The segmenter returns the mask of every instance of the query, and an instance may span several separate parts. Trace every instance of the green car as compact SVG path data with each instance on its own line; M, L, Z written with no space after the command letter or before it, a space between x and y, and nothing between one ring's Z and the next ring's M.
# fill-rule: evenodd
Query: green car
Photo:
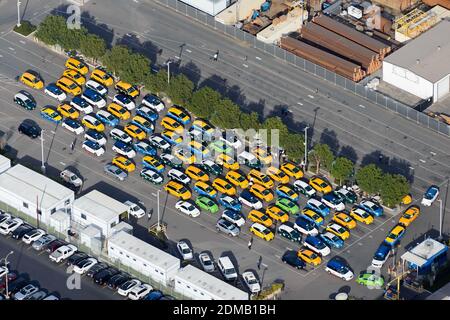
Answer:
M209 145L209 148L211 152L214 151L218 154L219 153L224 153L228 155L234 154L233 153L233 149L224 142L220 140L213 142Z
M218 205L212 200L209 197L201 195L200 197L199 195L195 201L195 202L200 208L210 212L212 213L216 213L219 209Z
M222 174L222 170L223 168L211 160L203 160L201 165L199 165L203 170L209 173L217 176Z
M342 188L337 191L333 191L335 195L339 197L345 203L353 204L357 202L357 197L356 193L351 190Z
M293 215L297 215L300 211L300 209L298 205L294 202L286 198L278 198L278 199L276 202L276 206L277 206L284 211L288 213Z
M382 277L375 274L369 273L364 273L360 274L356 281L359 284L364 285L370 288L374 288L379 289L383 288L384 283L384 279Z

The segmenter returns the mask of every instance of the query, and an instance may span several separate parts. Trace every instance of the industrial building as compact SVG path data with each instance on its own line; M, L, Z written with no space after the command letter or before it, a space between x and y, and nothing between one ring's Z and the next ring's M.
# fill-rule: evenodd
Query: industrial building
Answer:
M177 258L145 242L124 231L119 231L111 236L107 241L108 257L114 261L118 261L123 265L131 268L146 276L150 277L154 280L166 286L174 277L177 271L180 267L180 260Z
M231 5L231 0L179 0L193 7L210 15L214 16L225 9Z
M19 164L10 168L0 174L0 201L11 207L32 217L43 223L48 224L52 215L60 210L70 214L74 200L74 192L41 174Z
M197 300L248 300L249 296L248 293L241 290L207 273L191 265L187 265L184 267L179 269L175 275L174 280L174 290L187 297Z
M433 98L433 102L441 100L450 92L450 64L447 63L450 56L450 21L446 20L442 21L426 32L417 37L395 52L387 57L383 62L383 80L388 83L423 99Z
M445 245L433 239L429 238L423 241L402 255L401 259L408 269L416 272L418 276L423 276L433 272L435 272L447 262L447 255L448 247Z

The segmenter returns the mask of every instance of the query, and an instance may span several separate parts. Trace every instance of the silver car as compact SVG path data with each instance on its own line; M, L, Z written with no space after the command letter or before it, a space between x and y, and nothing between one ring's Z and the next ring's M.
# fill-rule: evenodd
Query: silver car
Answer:
M56 240L56 237L52 235L47 234L38 239L39 240L34 241L32 245L33 249L34 249L38 251L43 250L46 245L55 240Z
M118 167L110 163L105 165L104 170L105 173L112 176L117 179L121 181L124 181L127 176L128 176L127 173Z
M199 254L199 261L204 271L209 272L214 272L215 270L215 266L212 258L209 253L205 252L203 252Z
M229 221L222 218L220 219L219 219L216 225L216 229L219 231L221 231L230 236L238 236L240 232L240 229L235 225Z
M14 300L23 300L30 296L39 291L39 288L33 285L33 284L29 284L24 287L18 292L14 295Z

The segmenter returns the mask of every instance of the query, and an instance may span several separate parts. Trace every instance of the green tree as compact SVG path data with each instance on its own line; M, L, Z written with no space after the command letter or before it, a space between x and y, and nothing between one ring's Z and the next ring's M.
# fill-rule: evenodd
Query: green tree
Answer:
M205 86L193 93L191 102L189 106L190 111L200 117L207 119L211 119L215 109L217 105L219 105L221 98L220 94L215 90L207 86ZM220 117L220 115L217 116Z
M67 31L66 21L63 16L50 15L45 18L39 25L35 35L38 39L48 45L52 45L61 44L62 34L66 29Z
M144 82L146 89L150 91L155 93L166 92L168 87L167 78L167 71L163 70L160 70L157 74L149 73L145 78Z
M87 34L87 30L85 28L77 29L70 29L66 28L61 30L60 29L61 36L59 42L59 43L63 49L68 50L79 50L81 46L81 43L84 42Z
M106 51L105 55L102 58L102 62L105 67L116 75L120 76L128 58L131 53L127 47L120 45L116 45L111 48L111 50Z
M334 160L334 155L330 148L327 144L317 143L319 144L315 144L310 155L310 158L314 160L316 165L316 172L318 175L320 168L321 167L322 167L329 171Z
M106 44L104 40L96 35L92 34L88 34L81 43L80 48L81 53L87 57L91 58L95 61L100 58L104 56L106 52Z
M285 151L290 160L295 161L300 161L304 156L304 137L302 134L296 133L287 133L287 134L282 137L284 137L281 142L281 145Z
M258 113L255 112L249 113L242 112L239 117L239 121L241 128L245 131L251 129L258 130L261 126Z
M265 120L262 124L262 128L267 130L267 142L266 140L267 145L271 145L272 143L271 139L272 135L276 135L277 134L274 130L278 130L279 141L281 145L282 144L282 140L284 140L288 138L289 132L287 126L285 125L280 117L269 117L265 119Z
M393 207L401 203L403 197L410 192L410 186L407 180L403 175L397 174L393 174L385 173L382 177L382 182L380 186L380 195L384 204L389 207Z
M188 79L185 75L181 74L171 78L170 83L167 90L167 93L171 98L175 104L187 105L191 100L193 93L194 89L194 85L192 81Z
M380 192L380 187L382 183L382 179L383 173L381 169L374 164L369 164L359 169L356 173L356 180L359 187L364 191L369 194L374 194Z
M331 167L331 174L339 183L339 185L341 185L343 181L344 181L350 178L350 177L353 173L354 167L354 163L350 160L344 157L338 157L333 163Z
M239 128L240 124L239 123L239 117L241 112L239 106L232 102L230 99L226 98L227 99L221 99L215 107L215 111L210 119L211 123L216 126L225 129L232 129Z

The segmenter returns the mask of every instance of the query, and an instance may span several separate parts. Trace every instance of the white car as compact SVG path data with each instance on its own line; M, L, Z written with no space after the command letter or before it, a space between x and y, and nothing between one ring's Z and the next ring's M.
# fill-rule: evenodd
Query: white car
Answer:
M180 254L184 260L189 260L193 259L193 251L185 241L179 241L177 244L177 248Z
M73 271L78 274L83 274L87 272L91 267L98 263L98 260L90 257L79 262L75 265Z
M113 102L125 108L130 111L136 108L135 102L128 97L128 96L121 94L116 94L113 99Z
M200 214L200 210L194 205L189 202L183 200L179 200L175 205L175 208L181 212L189 216L194 217L198 217Z
M261 287L259 282L255 275L252 271L247 271L242 274L242 277L244 281L244 282L249 289L252 294L256 294L260 292L261 291Z
M213 260L213 259L208 252L203 252L199 254L198 258L201 265L204 271L209 272L214 272L215 270L215 266Z
M146 211L136 204L130 201L126 201L124 204L128 206L128 213L133 216L139 219L140 218L144 217Z
M325 196L321 198L321 202L330 208L336 211L340 211L345 210L345 205L342 201L338 201L337 198L333 198L337 201L334 202L330 201L327 197L327 195L325 195Z
M72 255L77 251L77 247L73 245L69 244L68 245L64 245L60 247L53 252L49 255L49 259L57 263L59 263L64 260L68 258Z
M47 233L44 230L40 229L35 229L30 232L25 234L22 239L23 242L27 244L30 244L35 241L39 239Z
M132 289L128 294L128 298L131 300L138 300L142 299L154 289L148 284L140 284Z
M430 186L425 193L422 199L421 204L425 206L431 206L434 201L438 198L440 191L439 193L439 188L436 186Z
M85 139L90 140L97 143L101 146L104 146L107 142L106 137L101 133L94 130L88 129L90 130L87 130L84 136Z
M221 217L225 219L239 227L240 227L245 224L245 220L240 213L233 210L224 210Z
M58 88L53 91L54 92L50 91L47 87L44 89L44 93L53 98L56 99L61 102L65 100L67 97L67 96L62 90Z
M346 281L350 281L354 276L353 272L346 266L340 263L338 263L334 260L335 258L331 259L333 260L330 260L325 269L325 271L342 279Z
M11 219L11 215L8 213L2 212L1 210L0 215L0 225L4 222L10 219Z
M143 105L147 106L152 109L158 112L160 112L165 109L163 108L165 107L163 102L157 97L153 95L149 94L147 94L147 95L143 97L142 102Z
M149 139L150 144L157 148L163 150L161 151L165 152L171 149L171 147L170 143L165 140L165 139L158 135L156 135L154 134L150 136Z
M238 200L243 204L253 209L258 210L262 208L263 206L261 201L257 199L253 196L252 195L252 199L254 199L254 202L251 202L249 201L245 198L241 196L239 196Z
M305 241L303 243L304 245L313 251L317 253L323 257L327 256L331 253L331 249L325 244L323 240L322 240L318 237L306 237Z
M105 107L107 103L105 99L98 94L98 93L90 95L86 94L86 92L83 92L82 96L81 94L81 98L82 98L91 105L94 106L98 107L100 109ZM87 89L92 91L90 92L95 92L94 90L90 89Z
M21 225L24 223L22 219L18 218L11 218L7 220L0 225L0 234L6 235L15 230Z
M107 88L101 84L93 80L88 80L85 84L86 87L91 89L97 91L100 95L105 96L108 92Z
M310 186L306 181L302 180L298 179L300 180L297 180L293 183L295 190L304 194L308 197L310 198L314 196L316 193L315 189Z
M168 173L168 176L169 178L179 182L186 185L190 183L191 179L183 172L179 170L174 168L175 169L171 169Z
M242 143L234 132L227 130L223 132L221 138L220 136L220 140L224 142L228 145L235 149L239 149L242 145Z
M118 291L117 291L119 295L124 296L128 296L129 293L136 287L141 285L141 281L140 281L137 279L133 279L126 281L126 282L119 286Z
M82 146L83 150L84 148L87 152L97 155L95 156L100 156L104 154L105 153L105 149L97 143L94 142L90 140L85 140Z
M301 233L308 235L317 236L319 233L318 229L315 226L307 230L303 226L299 225L296 223L294 223L294 229L295 229Z
M24 287L18 292L14 295L14 300L23 300L30 296L38 291L40 289L32 284L29 284Z
M61 125L64 128L70 132L75 134L78 135L83 133L84 131L84 127L77 121L69 118L65 118L67 119L64 119Z
M77 187L79 187L83 184L83 180L74 173L71 171L67 169L64 169L60 174L60 178L69 183Z
M115 128L110 131L110 137L116 140L120 140L127 144L132 142L133 141L132 137L122 130L117 128Z
M85 114L89 114L93 112L93 107L85 100L78 96L77 95L69 104L79 111L85 113Z
M136 155L136 151L131 148L128 144L124 142L119 140L112 146L112 150L117 153L126 157L130 159L134 158Z

